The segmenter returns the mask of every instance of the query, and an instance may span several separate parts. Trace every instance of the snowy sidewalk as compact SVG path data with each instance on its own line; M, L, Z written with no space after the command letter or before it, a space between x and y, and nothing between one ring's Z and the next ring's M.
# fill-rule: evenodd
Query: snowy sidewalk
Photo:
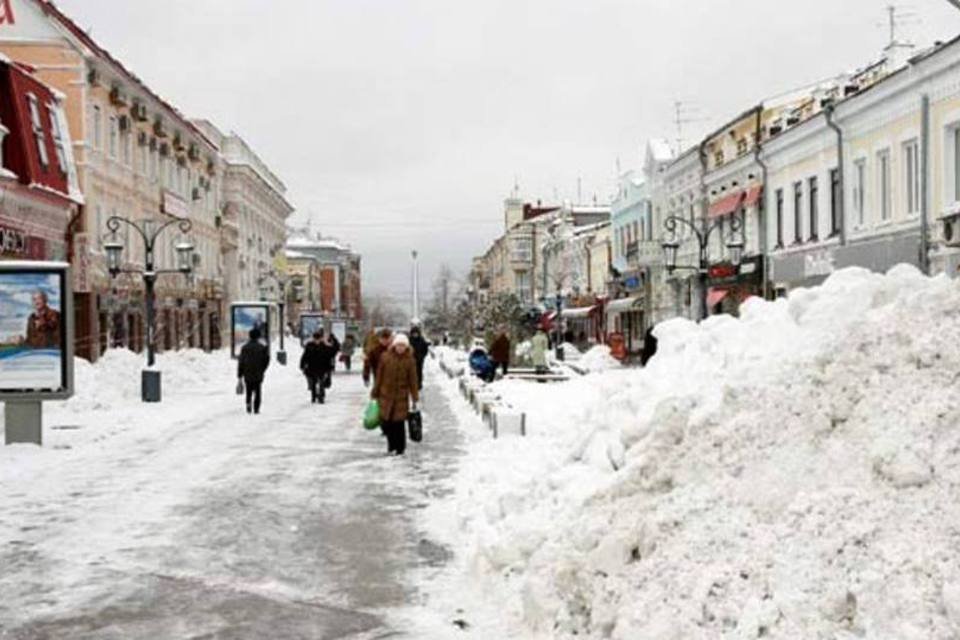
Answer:
M295 367L270 366L261 416L247 416L232 389L233 363L221 355L195 357L194 371L180 371L173 355L163 405L149 407L127 398L102 408L84 398L51 410L47 418L51 445L41 450L8 446L0 457L0 638L182 638L207 636L237 638L361 638L420 634L414 571L445 563L449 553L419 536L419 511L440 493L460 454L458 430L444 427L452 419L442 395L428 388L425 409L427 439L404 459L385 458L382 437L361 429L358 422L368 394L356 373L337 375L327 405L310 405L305 384ZM122 384L136 385L136 375L117 373Z

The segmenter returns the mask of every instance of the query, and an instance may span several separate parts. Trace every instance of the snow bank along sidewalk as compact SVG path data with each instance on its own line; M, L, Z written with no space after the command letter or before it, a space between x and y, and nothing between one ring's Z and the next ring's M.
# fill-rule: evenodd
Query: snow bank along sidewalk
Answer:
M450 504L435 507L436 524L464 550L460 558L471 587L507 611L521 637L642 639L789 638L950 639L960 637L960 290L949 278L925 278L911 267L899 266L884 276L853 268L837 272L821 287L797 291L777 302L747 301L740 318L714 317L701 324L676 319L658 326L659 353L645 370L599 372L558 386L502 381L496 390L529 415L529 438L488 440L481 427ZM440 515L453 506L452 519Z

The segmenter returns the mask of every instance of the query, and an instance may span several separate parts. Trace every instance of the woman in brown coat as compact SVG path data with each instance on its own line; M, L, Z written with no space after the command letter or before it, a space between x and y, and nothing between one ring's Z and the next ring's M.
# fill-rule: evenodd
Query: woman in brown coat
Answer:
M399 333L393 341L389 349L383 353L378 365L374 386L371 397L379 402L381 421L381 426L388 439L388 452L403 455L406 445L405 423L411 409L410 399L412 398L414 408L419 400L417 368L407 336Z

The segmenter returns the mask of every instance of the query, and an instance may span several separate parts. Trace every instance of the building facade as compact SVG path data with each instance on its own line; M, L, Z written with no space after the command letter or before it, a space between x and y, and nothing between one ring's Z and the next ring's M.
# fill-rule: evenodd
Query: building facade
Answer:
M110 346L141 348L145 337L142 281L134 275L112 279L106 271L103 243L108 236L107 219L117 215L143 224L147 219L158 225L171 216L188 217L194 225L189 238L196 249L193 277L165 276L157 284L158 330L155 340L158 349L186 346L209 348L218 346L224 299L218 220L220 187L216 146L186 118L143 83L51 3L43 0L11 0L7 18L0 26L0 50L11 59L31 65L39 77L65 96L67 130L72 134L78 181L85 203L68 229L69 258L75 267L76 353L93 361ZM125 245L124 258L130 270L144 265L144 245L125 224L117 238ZM156 253L159 268L174 267L175 245L183 239L177 232L163 235Z
M8 60L0 62L0 185L4 193L0 206L0 260L66 261L67 255L67 229L70 221L78 215L83 201L78 186L62 97L56 91L40 81L28 70Z
M311 310L324 313L332 319L348 321L355 324L360 322L364 316L362 301L362 260L360 255L338 241L313 235L305 230L300 230L288 239L286 251L299 273L313 269L319 284ZM292 315L287 320L297 323L297 318ZM296 305L289 305L292 312Z

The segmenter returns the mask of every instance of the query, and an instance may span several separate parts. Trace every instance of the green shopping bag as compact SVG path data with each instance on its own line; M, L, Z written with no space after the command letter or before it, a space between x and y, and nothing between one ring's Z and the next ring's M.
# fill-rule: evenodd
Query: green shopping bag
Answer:
M371 400L365 409L363 424L366 429L371 430L378 428L381 421L379 404L377 400Z

